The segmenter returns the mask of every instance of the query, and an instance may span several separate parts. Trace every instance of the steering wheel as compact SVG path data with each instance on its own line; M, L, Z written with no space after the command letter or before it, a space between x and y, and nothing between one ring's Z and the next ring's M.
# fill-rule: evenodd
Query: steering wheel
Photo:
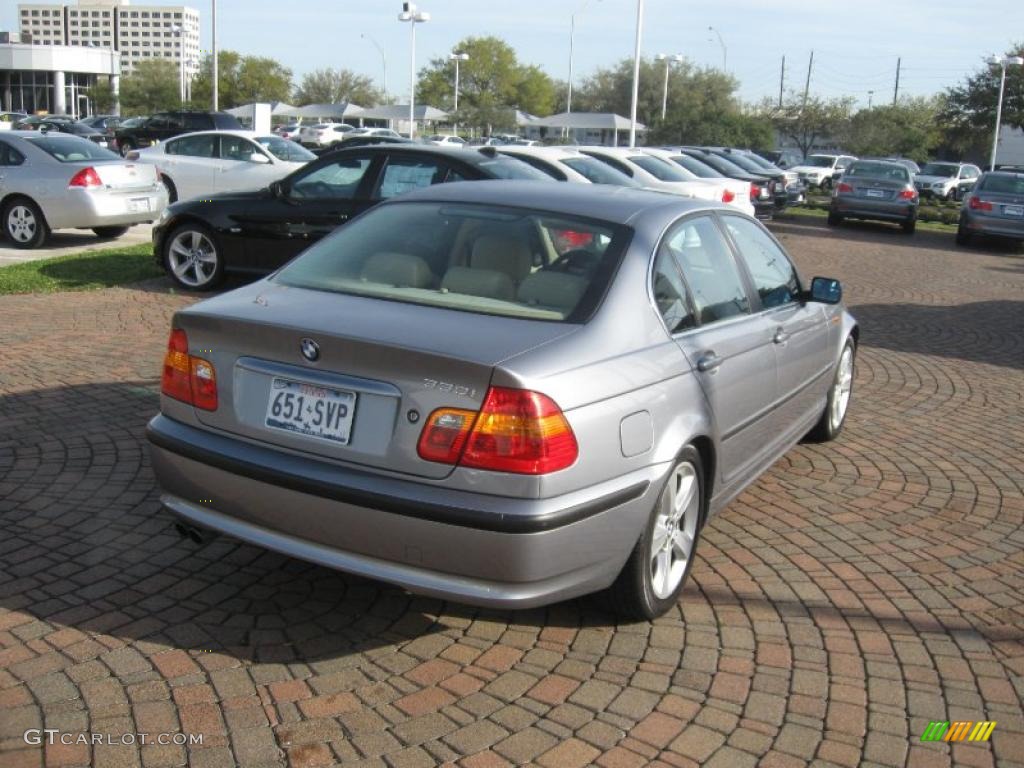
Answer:
M600 261L601 256L585 249L574 249L565 252L554 261L547 269L551 271L580 275L588 274Z

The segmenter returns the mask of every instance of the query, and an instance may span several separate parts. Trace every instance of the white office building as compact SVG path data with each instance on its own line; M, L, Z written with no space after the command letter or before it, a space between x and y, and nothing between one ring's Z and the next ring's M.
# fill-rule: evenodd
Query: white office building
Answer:
M34 45L68 46L82 46L112 49L120 54L121 74L129 74L140 61L159 59L169 60L178 66L186 80L190 80L198 70L200 57L199 38L200 15L198 10L185 6L136 5L126 0L80 0L75 4L47 3L28 3L18 5L19 27L22 39L29 38Z

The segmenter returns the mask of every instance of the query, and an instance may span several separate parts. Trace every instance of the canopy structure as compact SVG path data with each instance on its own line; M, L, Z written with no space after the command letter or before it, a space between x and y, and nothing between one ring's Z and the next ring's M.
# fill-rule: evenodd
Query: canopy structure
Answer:
M329 119L338 120L363 116L363 107L347 102L333 104L311 104L300 107L292 107L286 111L281 112L280 114L293 117L323 120Z
M619 144L619 131L629 132L630 126L629 119L614 113L597 113L575 112L573 113L562 113L546 117L530 120L523 125L529 139L544 139L557 133L567 137L579 144L599 144L615 146ZM646 132L646 126L637 123L637 132Z
M357 117L365 119L409 121L409 105L383 105L362 110ZM436 108L425 105L414 105L414 117L417 122L425 122L442 121L448 118L448 113Z
M295 108L290 105L283 102L270 102L272 116L283 115L290 115ZM237 117L250 117L253 113L254 103L247 103L225 111Z

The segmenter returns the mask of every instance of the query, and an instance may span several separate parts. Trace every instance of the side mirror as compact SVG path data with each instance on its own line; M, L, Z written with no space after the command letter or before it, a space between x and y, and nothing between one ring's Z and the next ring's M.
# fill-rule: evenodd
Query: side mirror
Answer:
M807 293L808 300L821 303L834 305L839 303L842 298L842 288L840 282L836 279L824 277L814 277L811 282L810 290Z
M284 186L280 180L272 181L268 187L271 196L275 198L283 198L285 194Z
M270 164L271 160L267 156L260 153L255 152L249 158L250 162L258 164Z

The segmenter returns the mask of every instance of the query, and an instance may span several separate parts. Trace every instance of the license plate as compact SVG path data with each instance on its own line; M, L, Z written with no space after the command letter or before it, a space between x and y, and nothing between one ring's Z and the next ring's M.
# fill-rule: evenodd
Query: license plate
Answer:
M1004 205L1002 209L1005 215L1018 216L1024 216L1024 206L1012 205Z
M885 197L885 191L878 189L867 189L866 192L866 196L871 197L880 198Z
M141 212L150 210L150 203L149 198L134 198L127 201L127 208L128 212Z
M319 438L342 444L349 442L357 395L353 392L321 387L274 377L272 380L264 424L268 427Z

